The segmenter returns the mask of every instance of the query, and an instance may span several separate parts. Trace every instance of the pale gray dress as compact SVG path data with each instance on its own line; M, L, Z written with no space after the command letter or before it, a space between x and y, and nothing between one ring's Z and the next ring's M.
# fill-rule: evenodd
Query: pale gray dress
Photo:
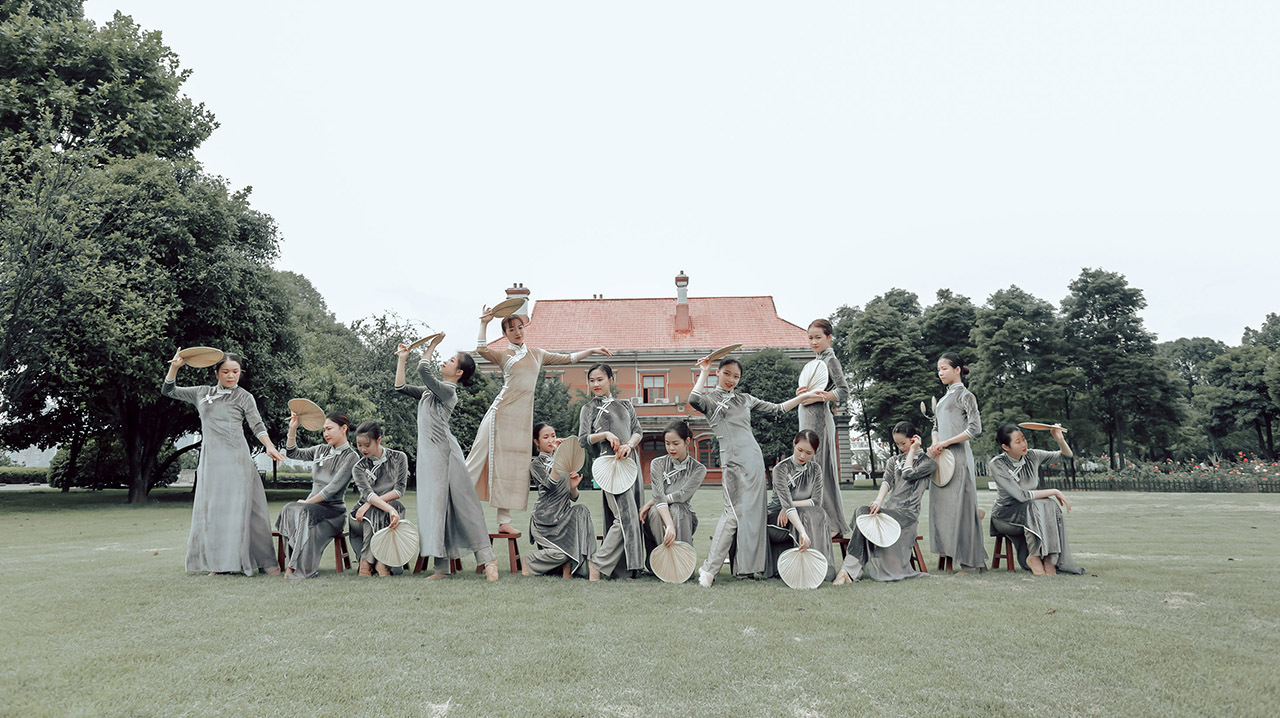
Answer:
M955 471L948 485L940 487L931 482L929 490L931 538L930 547L932 552L941 556L951 556L955 567L985 568L987 558L978 513L974 460L969 440L947 448L955 458ZM936 430L941 441L966 432L971 439L976 439L982 432L981 420L975 396L962 384L958 382L950 387L936 407Z
M831 528L843 531L846 521L840 488L839 443L837 439L835 422L830 401L798 406L799 430L810 429L819 435L820 445L813 458L821 469L824 482L823 507L827 515L828 524ZM849 391L840 363L832 349L828 348L815 356L828 366L828 385L819 389L836 394L836 406L844 406L848 399Z
M793 544L784 548L798 547L801 535L793 523L798 519L803 525L810 538L812 548L818 550L827 560L828 572L827 579L832 580L837 568L832 551L832 542L823 499L826 484L819 465L814 460L801 464L792 456L776 464L772 473L772 485L777 512L787 514L789 522L787 528ZM795 506L795 501L813 500L814 506ZM772 571L766 571L766 575L776 575L776 556L770 556L775 563Z
M1006 535L1014 539L1019 561L1025 568L1025 558L1029 551L1043 559L1052 554L1057 554L1056 568L1059 573L1083 574L1085 569L1074 564L1067 537L1063 512L1054 498L1031 499L1031 492L1037 490L1039 483L1039 468L1046 461L1063 458L1061 452L1030 449L1021 462L1015 462L1003 451L989 461L990 475L997 485L998 495L991 513L990 532L991 536Z
M603 576L618 577L629 571L644 570L646 555L639 513L643 494L643 479L639 469L637 454L634 450L628 460L636 464L637 478L634 484L622 494L614 494L604 491L603 519L607 528L600 546L591 560ZM589 434L611 431L623 444L641 431L636 411L630 401L595 397L581 408L579 422L579 443L586 449L589 445ZM595 443L597 457L611 456L615 453L607 440Z
M683 462L676 462L667 454L652 459L650 466L650 477L653 505L647 515L646 523L653 540L660 544L664 536L664 523L657 509L661 506L666 506L671 516L675 531L675 540L691 544L698 525L698 519L689 502L705 479L707 469L689 454Z
M435 557L434 573L450 573L450 559L459 558L463 552L474 552L478 566L494 560L494 554L479 499L459 445L449 427L448 421L457 402L456 387L435 376L432 362L424 361L418 364L418 373L423 385L397 385L396 390L418 400L417 503L422 557Z
M262 482L250 454L242 427L247 421L255 436L265 435L267 431L251 394L238 386L230 391L213 386L177 387L174 382L166 381L161 390L164 396L194 404L200 416L202 441L185 565L188 572L241 572L247 575L277 568L277 559L273 548L268 507Z
M883 481L889 490L879 512L895 519L901 528L899 539L890 547L880 547L867 540L861 533L856 523L857 517L871 513L868 505L856 510L842 567L855 582L865 576L876 581L893 581L929 575L911 567L923 495L938 464L921 449L910 466L906 466L906 456L901 454L890 457L886 467Z
M294 460L314 462L312 469L313 484L308 498L319 495L324 499L317 503L292 502L283 507L277 519L277 529L286 540L286 566L293 570L293 578L312 578L318 574L321 557L326 546L333 538L343 532L346 522L346 510L344 495L352 477L352 469L360 455L348 442L336 448L326 443L303 449L296 447L286 447L286 456Z
M371 493L382 496L394 490L402 498L406 492L409 472L407 455L401 451L384 447L382 456L378 461L363 455L352 468L352 481L356 487L360 499L349 514L348 531L352 554L360 560L375 562L369 542L374 533L390 526L390 515L377 506L370 506L361 521L354 517L367 502ZM398 498L387 502L397 513L402 520L406 514L405 507Z
M718 386L708 392L699 391L690 394L689 402L692 407L706 416L718 441L722 470L723 510L713 534L711 548L701 570L714 574L718 572L732 545L736 545L734 572L739 575L748 576L765 571L769 554L766 530L766 509L767 481L762 452L752 433L750 421L752 411L777 414L785 411L780 404L764 401L745 393L725 391Z
M595 531L589 508L580 504L574 505L568 475L554 476L552 470L553 454L541 453L531 461L530 474L538 487L539 495L530 518L529 532L531 541L538 548L524 557L524 562L532 574L539 575L547 573L570 561L574 573L586 574L586 560L596 549Z

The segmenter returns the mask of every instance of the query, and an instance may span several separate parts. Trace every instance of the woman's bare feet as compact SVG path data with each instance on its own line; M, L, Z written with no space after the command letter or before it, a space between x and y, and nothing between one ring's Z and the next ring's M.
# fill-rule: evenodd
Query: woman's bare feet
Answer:
M1044 564L1039 556L1029 555L1026 558L1027 565L1031 570L1034 575L1045 575L1046 572Z
M391 574L389 567L385 564L380 561L376 563L375 567L379 577L389 577Z
M427 577L428 580L437 579L449 578L451 574L437 573L433 573Z
M527 564L522 562L521 569L521 574L524 576L531 576L531 571Z
M510 524L505 523L499 525L498 529L498 533L515 534L519 532Z
M589 582L599 582L601 579L601 574L598 568L592 562L588 562L589 568Z
M495 582L499 580L499 576L496 561L489 561L484 566L484 573L487 581L491 582Z
M274 567L266 570L266 575L273 576L281 574L281 570L278 567Z
M294 575L294 570L291 568L287 568L285 575L286 578L290 578ZM209 574L212 575L214 574Z
M833 585L841 585L845 583L850 583L852 580L849 574L845 570L841 569L838 573L833 582Z
M358 576L366 577L372 575L372 567L369 561L365 560L360 560L358 570Z

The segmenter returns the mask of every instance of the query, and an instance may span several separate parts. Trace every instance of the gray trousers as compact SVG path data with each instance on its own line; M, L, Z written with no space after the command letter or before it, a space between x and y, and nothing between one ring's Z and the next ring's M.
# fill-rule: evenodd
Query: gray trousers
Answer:
M623 537L623 530L620 516L622 512L618 509L616 496L605 491L605 498L613 514L614 519L605 534L598 550L589 560L604 576L612 575L618 564L625 556L625 545Z
M572 563L568 555L556 548L541 548L523 555L522 560L533 575L545 575L557 571L566 563L570 563L572 571ZM586 575L585 561L576 573L580 575Z
M725 561L736 538L738 519L730 498L727 492L723 492L723 506L721 515L714 530L708 555L703 565L702 570L713 575L719 572Z

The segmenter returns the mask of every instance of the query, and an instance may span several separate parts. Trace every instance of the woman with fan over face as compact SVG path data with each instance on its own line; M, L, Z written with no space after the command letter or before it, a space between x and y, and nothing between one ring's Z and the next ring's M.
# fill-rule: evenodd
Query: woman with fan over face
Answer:
M789 529L801 552L814 547L826 558L829 579L833 576L835 569L826 512L823 507L823 494L826 484L815 454L821 449L821 440L815 432L806 429L797 433L793 440L793 456L777 463L773 468L772 483L776 505L770 508L770 513L777 512L777 526Z
M990 475L997 484L998 494L991 516L990 529L991 536L1004 535L1014 538L1020 557L1025 555L1026 566L1036 575L1051 575L1061 572L1083 575L1084 569L1074 564L1066 534L1064 517L1059 504L1069 511L1071 507L1064 494L1058 489L1038 489L1040 466L1047 461L1069 458L1074 456L1064 437L1062 428L1056 426L1049 429L1060 450L1053 452L1028 448L1026 438L1017 426L1010 424L999 427L996 439L1003 451L989 461Z
M352 470L359 457L348 441L350 421L343 413L331 412L326 416L323 426L324 443L304 449L296 447L296 433L301 421L298 413L291 413L286 444L286 456L291 459L312 462L312 487L309 497L284 506L277 519L277 529L287 541L286 564L286 578L312 578L318 574L319 561L326 545L337 535L342 533L346 522L346 509L344 495L352 476Z
M710 357L705 357L696 364L701 370L688 404L705 415L719 442L721 460L724 507L715 529L707 558L699 571L699 584L705 588L712 585L733 545L737 548L734 570L737 575L747 577L765 571L768 557L768 543L766 531L766 474L762 452L752 433L750 422L753 411L775 414L789 411L804 402L821 401L815 393L809 392L780 404L764 401L745 393L734 391L742 376L741 363L732 358L721 359L717 372L717 386L708 393L703 388L710 373Z
M531 463L531 475L538 487L539 495L530 518L530 538L538 549L525 555L522 562L522 574L527 575L544 575L570 562L570 573L582 574L588 558L595 550L595 532L589 508L581 504L573 505L579 498L578 487L583 477L575 470L568 473L559 471L554 453L564 440L557 438L555 428L543 422L534 426L534 457ZM575 446L566 446L566 450L582 451Z
M608 364L596 364L589 369L587 375L588 385L593 397L580 411L578 442L584 448L595 445L598 457L593 466L593 473L604 494L604 520L608 527L598 551L589 560L590 581L598 581L602 575L612 577L626 571L642 570L645 566L645 550L641 528L640 508L642 497L638 460L633 453L643 438L634 406L628 400L615 400L612 395L613 370ZM612 485L605 473L631 477L631 481L620 480Z
M193 572L252 574L260 570L273 574L280 573L272 542L269 514L264 489L242 428L246 422L273 461L282 461L284 457L271 442L252 395L239 386L243 363L239 356L214 351L202 366L213 364L217 381L211 386L177 387L176 372L188 362L180 347L171 360L161 391L164 396L194 404L199 413L202 440L186 559L186 571Z
M530 485L528 453L532 435L534 391L542 366L571 364L594 354L612 355L607 348L597 347L566 354L525 347L526 317L516 314L504 316L501 325L509 347L502 349L489 349L486 339L487 325L496 316L494 311L485 306L483 313L476 352L503 370L503 386L481 423L466 462L477 495L497 510L498 532L517 533L511 523L511 511L526 510Z
M437 378L430 358L444 337L439 333L428 342L417 368L422 385L407 385L406 366L410 350L408 345L400 344L397 349L395 390L418 401L417 502L421 557L435 557L432 579L447 577L451 572L451 559L459 558L463 552L474 553L478 566L483 566L487 581L497 581L499 577L495 557L485 524L483 512L459 445L449 428L449 419L457 403L457 383L470 386L475 368L474 360L466 352L459 352L444 362Z
M840 464L833 408L842 407L848 399L848 389L839 360L832 349L833 329L829 320L817 319L808 326L808 340L817 357L809 363L815 370L802 372L802 379L817 377L808 381L815 386L799 386L796 395L815 390L822 401L804 405L798 409L800 430L812 430L818 435L821 445L813 459L823 478L822 506L826 514L832 537L840 535L846 522L840 487ZM816 371L820 367L826 371Z
M406 491L409 472L407 455L403 452L382 446L381 424L368 420L356 428L356 447L362 456L352 469L352 480L356 487L359 500L348 521L348 532L352 551L359 559L358 576L370 576L374 565L379 576L388 576L394 568L374 559L371 541L375 533L384 528L396 528L405 514L405 508L399 500Z
M869 505L857 509L854 520L850 525L851 532L845 559L835 580L836 585L859 580L864 576L877 581L894 581L928 575L912 568L911 563L923 495L938 465L922 450L922 440L912 422L902 421L894 425L892 437L900 453L889 459L877 497ZM895 520L900 532L897 540L886 546L868 537L860 528L859 519L864 516L884 516Z
M981 514L977 506L974 460L970 442L981 434L982 426L976 398L964 385L963 379L970 371L958 354L948 352L941 355L936 364L938 378L947 389L935 410L936 439L928 449L929 458L942 463L944 452L949 452L954 463L954 471L949 481L940 487L936 481L931 484L929 492L930 506L931 550L943 557L951 558L962 569L984 571L987 557L981 533Z
M691 544L698 524L698 519L689 502L705 479L706 467L688 454L693 434L685 421L678 420L668 425L664 431L665 455L654 458L650 464L650 475L652 498L641 508L640 517L646 524L655 542L669 547L677 541Z

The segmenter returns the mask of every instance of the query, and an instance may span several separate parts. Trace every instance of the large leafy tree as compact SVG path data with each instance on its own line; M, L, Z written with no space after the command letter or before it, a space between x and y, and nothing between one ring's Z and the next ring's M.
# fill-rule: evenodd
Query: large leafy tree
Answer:
M971 330L977 320L978 310L969 298L954 294L950 289L939 289L936 294L936 302L923 310L917 321L920 340L920 351L925 359L935 362L942 353L951 351L959 353L967 359L973 356Z
M781 403L795 396L797 376L801 367L783 352L774 348L743 356L740 390L765 401ZM753 432L760 447L767 467L792 454L792 441L798 429L798 420L794 411L778 415L754 414L751 419Z
M917 324L921 310L915 294L895 289L869 301L863 310L851 318L848 342L850 361L846 368L852 384L857 384L862 410L878 438L883 442L891 443L892 424L904 419L920 419L919 402L939 392L932 365L920 350L921 341Z
M1219 438L1235 427L1253 429L1258 445L1269 458L1275 458L1273 423L1280 415L1280 409L1271 395L1267 381L1268 370L1276 353L1264 344L1234 347L1211 361L1207 369L1208 386L1198 389L1197 396L1209 412L1211 429Z
M1260 328L1255 330L1246 326L1242 339L1242 345L1263 345L1275 351L1280 351L1280 315L1273 313L1268 313Z

